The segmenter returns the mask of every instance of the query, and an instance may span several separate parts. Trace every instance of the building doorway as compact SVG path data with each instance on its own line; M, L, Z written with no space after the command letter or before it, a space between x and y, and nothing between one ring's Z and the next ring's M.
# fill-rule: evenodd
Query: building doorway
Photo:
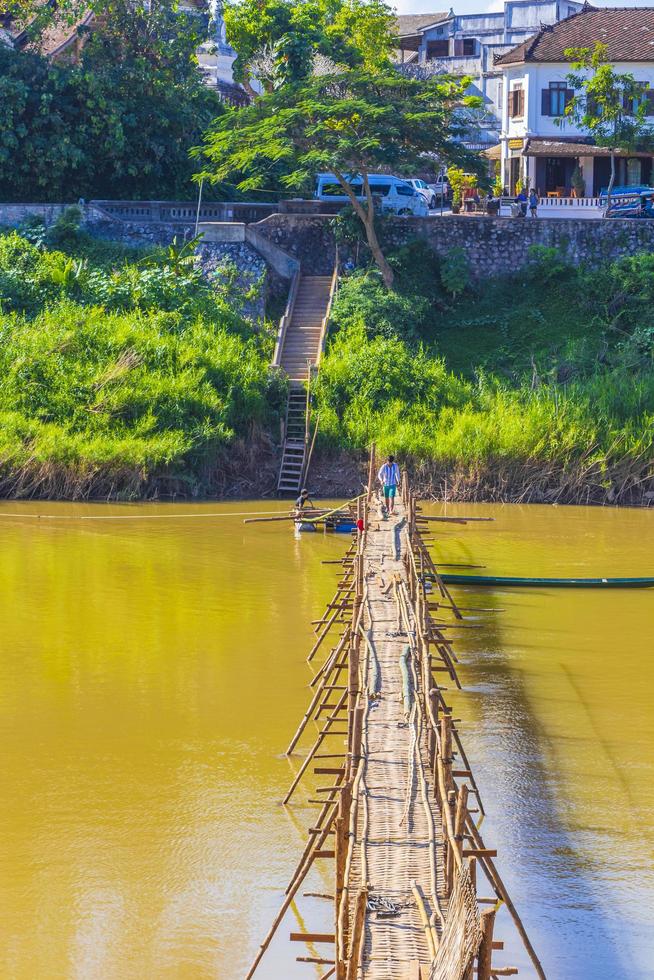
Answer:
M571 181L572 172L575 162L573 158L563 158L547 157L545 163L545 192L558 192L562 196L566 196L570 194Z
M517 193L516 188L517 183L520 178L521 168L521 157L509 157L509 185L508 190L510 195L513 196Z

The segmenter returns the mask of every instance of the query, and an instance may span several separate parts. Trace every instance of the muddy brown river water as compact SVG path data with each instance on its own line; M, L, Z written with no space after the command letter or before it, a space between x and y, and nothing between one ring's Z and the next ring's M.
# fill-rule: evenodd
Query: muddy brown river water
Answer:
M240 979L268 927L299 854L313 813L303 793L288 811L279 804L297 763L281 755L306 705L311 625L333 591L334 567L320 562L341 555L347 543L341 536L305 535L297 540L286 523L245 526L235 512L282 509L280 503L93 505L10 503L0 504L0 977L16 980ZM653 973L654 873L652 817L654 812L654 591L548 590L493 591L456 588L463 605L488 607L469 616L478 629L461 631L457 642L465 691L455 697L461 730L489 812L483 830L551 980L644 980ZM495 523L442 528L432 543L438 560L484 564L489 573L551 576L654 575L654 511L476 505L447 507L448 512L494 516ZM294 963L306 950L287 942L288 925L329 926L329 903L303 899L262 963L260 978L320 977L319 968ZM496 934L507 942L497 961L530 970L506 919L499 918Z

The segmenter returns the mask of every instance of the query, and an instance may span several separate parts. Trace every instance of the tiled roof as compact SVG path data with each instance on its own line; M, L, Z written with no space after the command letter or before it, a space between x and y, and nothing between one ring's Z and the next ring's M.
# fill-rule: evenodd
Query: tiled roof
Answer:
M55 57L62 52L78 38L78 28L90 25L95 18L93 12L86 12L77 22L71 25L54 20L42 33L38 41L38 48L41 53L50 57Z
M450 15L448 12L437 12L406 15L399 15L396 20L397 32L398 36L403 37L418 34L422 30L429 26L449 19Z
M528 138L523 151L523 155L537 157L577 157L581 156L592 157L605 157L611 155L611 149L577 141L571 141L540 138ZM651 157L651 152L616 151L616 156L633 157Z
M593 47L597 41L608 46L608 59L612 62L629 62L654 61L654 7L616 7L600 9L586 6L579 12L550 26L545 26L536 34L510 51L497 57L494 63L499 66L529 62L566 62L564 51L569 48L580 47Z
M77 19L71 25L64 16L58 16L56 12L56 3L52 0L42 0L39 4L40 8L51 7L53 12L51 21L40 31L33 37L29 29L35 21L22 22L18 19L10 19L7 28L12 38L13 44L16 48L24 48L32 44L41 53L47 56L52 57L62 53L67 47L77 39L79 27L89 25L93 19L93 14L89 11L82 11Z

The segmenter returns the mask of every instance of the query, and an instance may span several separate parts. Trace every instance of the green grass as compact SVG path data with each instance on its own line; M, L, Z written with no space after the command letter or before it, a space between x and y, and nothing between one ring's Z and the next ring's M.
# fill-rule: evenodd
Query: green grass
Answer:
M433 486L446 480L450 495L523 499L636 502L651 485L654 450L654 256L641 254L594 271L566 267L555 254L536 254L530 267L515 277L473 285L458 256L442 266L421 246L413 244L393 255L398 289L388 294L374 271L362 271L344 280L333 313L334 324L315 392L320 421L319 448L328 453L363 452L373 440L382 452L396 452ZM138 496L168 492L204 494L218 490L227 459L240 453L260 470L260 449L275 440L285 401L285 383L269 368L275 325L259 330L239 316L229 276L221 287L210 287L180 248L138 252L88 240L66 219L45 236L42 228L0 235L0 490L3 494L72 497Z
M396 452L418 468L429 468L461 484L479 486L481 494L496 483L536 499L628 499L650 485L654 453L654 334L650 316L654 276L654 256L645 255L623 260L598 271L568 268L552 255L535 254L532 266L519 276L466 287L457 298L448 293L434 257L415 246L394 255L398 296L387 297L374 271L359 272L343 283L334 311L335 328L322 367L318 393L323 448L362 450L374 440L382 452Z
M59 249L31 243L14 232L0 237L0 486L5 494L62 496L137 496L155 491L210 492L221 462L237 438L256 442L260 434L277 429L285 391L284 381L268 370L274 335L268 330L257 330L234 311L237 304L228 289L212 290L194 269L168 252L139 253L136 262L132 251L87 242L83 236L74 236Z

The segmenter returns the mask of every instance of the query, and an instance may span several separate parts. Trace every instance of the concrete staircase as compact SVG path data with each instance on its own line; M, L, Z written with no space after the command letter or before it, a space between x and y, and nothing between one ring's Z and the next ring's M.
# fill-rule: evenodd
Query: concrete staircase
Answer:
M338 278L335 273L331 277L298 275L292 285L286 312L280 326L280 333L273 363L285 371L289 379L289 391L284 429L284 442L277 489L280 494L298 494L310 462L308 440L310 427L310 405L306 389L310 382L311 372L319 363L324 324L329 315L333 291Z
M299 282L290 321L287 327L282 348L280 361L291 382L306 382L310 365L317 363L320 344L323 320L328 312L332 277L312 276L301 276Z

